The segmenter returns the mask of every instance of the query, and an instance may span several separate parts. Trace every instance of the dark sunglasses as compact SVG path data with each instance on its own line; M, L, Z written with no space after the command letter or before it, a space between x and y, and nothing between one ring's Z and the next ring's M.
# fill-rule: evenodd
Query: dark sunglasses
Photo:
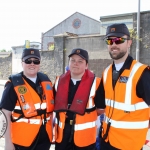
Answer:
M33 64L37 65L40 64L40 60L35 60L27 59L22 62L25 62L27 64L31 64L33 61Z
M130 40L128 38L116 37L118 38L109 39L105 39L106 44L109 45L113 45L114 41L115 43L116 44L121 44L125 42L126 40Z

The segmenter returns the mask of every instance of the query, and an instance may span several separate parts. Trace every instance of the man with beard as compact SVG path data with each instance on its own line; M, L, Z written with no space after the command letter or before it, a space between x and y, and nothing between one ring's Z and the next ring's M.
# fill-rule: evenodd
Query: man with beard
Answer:
M149 125L149 118L150 96L150 73L149 66L143 64L133 59L129 54L129 50L131 46L132 42L129 31L126 25L122 23L118 24L113 24L107 27L106 35L104 39L108 47L109 53L114 63L110 65L104 70L102 80L103 78L103 83L105 94L105 101L106 105L105 114L106 115L102 126L102 131L101 150L140 150L144 144L146 137Z

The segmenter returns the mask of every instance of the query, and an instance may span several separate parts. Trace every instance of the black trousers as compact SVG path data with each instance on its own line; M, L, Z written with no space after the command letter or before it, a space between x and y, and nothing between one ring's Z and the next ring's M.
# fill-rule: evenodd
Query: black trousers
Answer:
M101 138L100 149L101 150L120 150L116 148L109 144L111 143L107 142L106 142L102 139ZM142 148L140 149L142 150Z
M14 144L15 148L15 150L49 150L51 145L49 138L44 125L42 125L40 129L39 133L34 141L31 145L30 147L26 147L19 145ZM31 132L33 131L29 131L29 133ZM26 140L25 138L24 140Z
M96 146L96 143L94 143L86 147L79 147L74 144L74 141L72 137L72 139L69 143L69 141L71 133L72 126L66 123L65 126L63 134L63 138L61 143L57 143L56 141L55 146L55 150L95 150Z

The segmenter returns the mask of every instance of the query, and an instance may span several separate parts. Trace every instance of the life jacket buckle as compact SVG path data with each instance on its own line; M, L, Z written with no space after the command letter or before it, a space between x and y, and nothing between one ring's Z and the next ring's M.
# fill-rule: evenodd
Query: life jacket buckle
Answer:
M70 125L73 125L73 120L70 120Z
M71 105L72 104L68 104L68 108L66 109L69 109Z

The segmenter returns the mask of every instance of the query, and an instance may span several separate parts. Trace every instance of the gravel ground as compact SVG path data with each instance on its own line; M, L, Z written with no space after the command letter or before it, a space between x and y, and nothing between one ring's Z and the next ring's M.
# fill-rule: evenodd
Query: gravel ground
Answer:
M4 138L0 138L0 150L4 150ZM143 150L150 150L150 147L149 147L145 145L144 144ZM150 128L147 135L147 139L149 139L150 141ZM54 150L55 149L55 145L53 144L50 149L50 150Z

